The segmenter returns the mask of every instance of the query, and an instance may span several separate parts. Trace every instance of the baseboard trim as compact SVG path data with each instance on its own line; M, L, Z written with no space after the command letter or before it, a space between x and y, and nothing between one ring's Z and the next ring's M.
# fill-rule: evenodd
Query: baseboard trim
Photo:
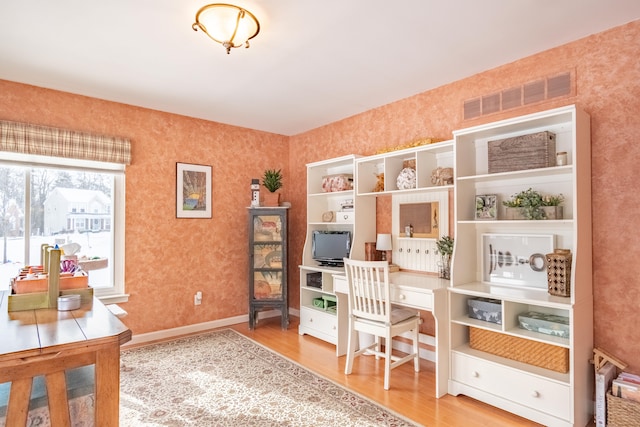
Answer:
M140 334L134 334L131 340L120 347L124 349L135 347L161 341L166 341L184 336L205 332L213 329L220 328L242 323L248 322L248 314L238 316L190 325ZM258 315L258 320L282 315L279 310L269 310L267 311L261 311ZM420 358L435 362L435 352L422 348L420 350ZM407 353L411 351L411 345L399 342L394 342L394 348L400 351ZM420 342L431 346L435 346L435 339L428 335L420 334ZM290 309L288 314L299 317L299 310L295 309Z
M248 322L248 314L206 322L146 333L133 335L132 340L121 346L122 350L132 347L149 344L158 341L165 341L189 335L205 332L214 329ZM259 312L258 319L280 316L280 310L270 310ZM292 315L293 310L289 311Z

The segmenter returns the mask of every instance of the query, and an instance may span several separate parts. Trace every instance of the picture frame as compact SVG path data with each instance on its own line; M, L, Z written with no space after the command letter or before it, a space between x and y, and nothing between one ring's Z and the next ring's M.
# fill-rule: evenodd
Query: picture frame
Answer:
M481 235L482 273L482 280L487 283L508 285L541 289L548 289L546 254L554 252L555 236L551 234L498 234L486 233Z
M498 220L498 204L497 195L490 194L488 195L475 195L475 220Z
M176 218L212 218L212 166L184 163L176 162Z
M399 205L399 227L398 234L405 237L405 227L410 224L413 229L412 237L419 238L439 238L439 203L435 201L420 203L407 203Z

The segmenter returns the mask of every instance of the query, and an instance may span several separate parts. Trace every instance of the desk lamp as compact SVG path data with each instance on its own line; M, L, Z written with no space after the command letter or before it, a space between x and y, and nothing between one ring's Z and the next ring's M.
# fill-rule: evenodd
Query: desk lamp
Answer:
M392 253L391 255L392 247L392 243L391 234L377 234L376 245L376 250L381 251L382 253L382 261L388 261L389 265L389 270L390 272L399 270L399 267L391 263L392 259Z

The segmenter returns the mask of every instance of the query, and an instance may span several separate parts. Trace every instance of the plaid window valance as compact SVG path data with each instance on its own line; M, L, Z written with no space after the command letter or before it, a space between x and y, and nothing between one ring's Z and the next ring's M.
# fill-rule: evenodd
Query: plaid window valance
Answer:
M7 121L0 121L0 151L37 155L70 158L123 164L127 165L131 163L131 145L129 140L111 136L97 135L69 130L24 123Z

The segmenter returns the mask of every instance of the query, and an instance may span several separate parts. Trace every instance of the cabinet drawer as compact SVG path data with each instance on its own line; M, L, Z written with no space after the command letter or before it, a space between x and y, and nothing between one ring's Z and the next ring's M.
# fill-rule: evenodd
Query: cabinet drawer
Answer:
M333 314L322 312L322 311L306 307L302 307L300 311L300 326L307 329L316 331L325 336L337 338L337 317Z
M569 386L522 372L508 367L459 353L453 351L452 356L451 376L453 380L512 401L563 419L570 419L571 397Z
M333 289L334 293L339 293L348 294L349 292L347 280L345 276L341 276L335 275L333 277Z
M413 291L395 287L391 287L391 301L398 304L414 306L420 309L429 310L429 311L433 310L433 294L424 292Z

